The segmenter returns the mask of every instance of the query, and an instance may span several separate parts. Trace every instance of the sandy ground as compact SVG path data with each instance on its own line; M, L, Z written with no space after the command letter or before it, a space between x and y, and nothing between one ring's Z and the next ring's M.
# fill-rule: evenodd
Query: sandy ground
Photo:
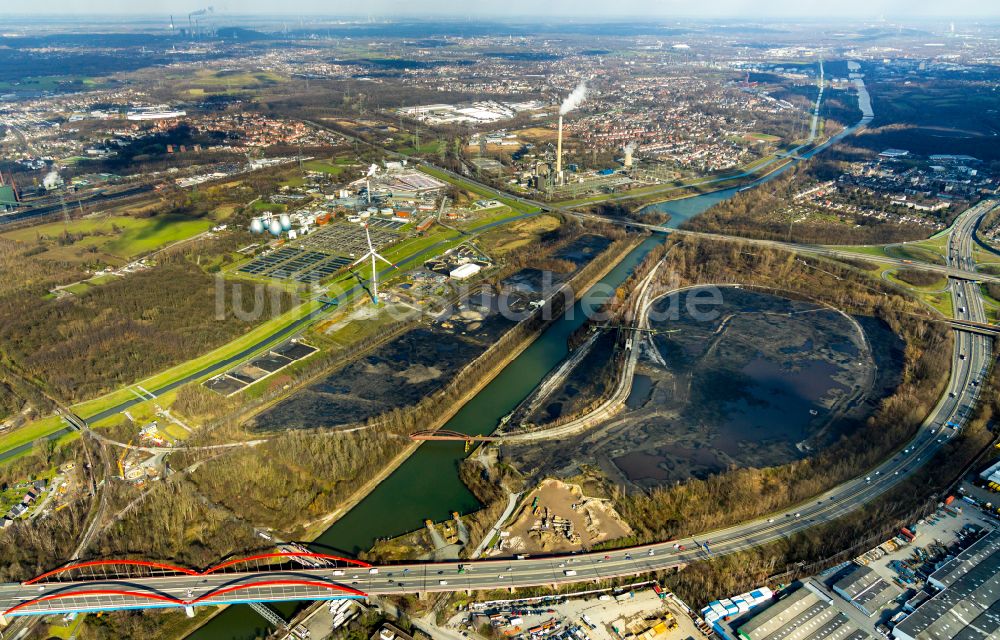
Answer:
M512 525L506 529L503 553L518 552L546 552L569 551L589 548L597 543L622 537L630 534L631 530L621 519L607 501L583 496L581 487L548 478L536 489L526 495L519 507ZM531 530L539 526L543 518L568 521L571 525L571 538L550 528L546 530ZM532 513L532 504L537 496L537 513Z

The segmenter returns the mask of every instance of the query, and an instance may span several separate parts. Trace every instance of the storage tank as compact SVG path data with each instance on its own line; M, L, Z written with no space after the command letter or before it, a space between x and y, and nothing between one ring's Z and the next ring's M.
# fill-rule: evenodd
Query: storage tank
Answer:
M258 234L263 233L265 229L263 221L259 218L255 218L251 220L250 228L250 232Z
M275 236L280 236L282 229L281 221L275 218L271 220L269 227L270 233Z
M291 220L289 214L280 214L279 221L282 229L288 231L291 227Z

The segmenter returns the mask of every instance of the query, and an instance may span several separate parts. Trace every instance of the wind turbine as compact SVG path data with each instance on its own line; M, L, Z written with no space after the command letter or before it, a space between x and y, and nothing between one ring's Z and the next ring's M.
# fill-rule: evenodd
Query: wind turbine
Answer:
M353 267L370 258L372 271L372 296L374 304L378 305L379 301L378 296L378 274L376 258L384 262L394 268L397 268L397 266L376 252L373 247L367 223L364 225L368 247L368 252L351 265Z

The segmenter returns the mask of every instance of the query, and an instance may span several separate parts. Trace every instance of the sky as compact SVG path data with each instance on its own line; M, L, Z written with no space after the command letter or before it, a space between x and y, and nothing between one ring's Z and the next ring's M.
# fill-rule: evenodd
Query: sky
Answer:
M394 16L451 16L456 18L499 17L535 17L547 19L554 17L606 18L669 17L861 18L913 19L921 17L939 19L1000 18L1000 1L993 0L765 0L366 0L360 3L355 0L287 0L277 4L272 0L133 0L48 0L44 4L13 1L0 13L93 14L97 13L170 14L185 15L189 12L212 5L217 15L258 13L275 14L277 5L289 12L304 14Z

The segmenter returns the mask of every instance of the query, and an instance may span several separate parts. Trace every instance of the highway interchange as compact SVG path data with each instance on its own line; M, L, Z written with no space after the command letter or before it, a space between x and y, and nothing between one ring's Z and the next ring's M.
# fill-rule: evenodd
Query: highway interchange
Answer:
M116 579L110 569L98 571L95 578L76 582L44 581L36 584L0 583L0 612L19 607L12 615L35 615L59 612L309 599L344 597L345 591L331 591L331 587L379 595L544 586L628 576L668 569L711 556L728 554L781 539L819 523L834 520L885 493L933 456L955 432L948 423L963 424L970 414L991 357L991 337L960 330L956 334L952 373L946 393L910 442L888 460L863 475L785 511L750 522L688 538L622 550L533 558L437 563L418 563L368 568L340 563L336 567L199 575L171 573ZM976 274L972 257L973 232L988 207L970 209L950 229L947 265L919 265L948 276L957 320L986 323L978 285L973 279L999 281L998 277ZM243 359L310 324L335 306L329 303L230 357L152 391L154 397L192 380L199 379ZM540 209L664 232L662 227L594 216L520 198L431 165L424 166L473 183L482 190ZM834 248L739 238L744 241L802 253L858 260L866 257ZM860 123L810 151L809 157L871 120L870 105ZM92 421L116 414L141 400L133 399L89 417ZM910 261L879 257L878 262L909 266ZM415 260L435 247L430 247L403 262ZM359 285L344 295L360 292ZM717 236L672 230L676 233Z
M73 597L37 601L12 613L16 615L153 606L180 606L194 601L198 604L230 604L236 602L343 597L344 592L330 592L330 584L375 595L517 588L599 580L673 568L708 557L727 554L776 541L822 522L829 522L879 497L929 460L957 431L948 424L964 424L976 403L980 381L987 371L992 352L990 337L965 331L956 331L953 367L947 391L917 433L900 451L861 477L850 480L804 503L761 519L683 539L621 550L543 557L439 563L411 563L373 568L345 566L272 571L189 575L167 575L117 580L0 584L0 612L36 598L71 592ZM973 231L990 207L978 207L963 215L952 227L948 244L948 266L966 272L972 269ZM978 283L964 279L949 280L957 319L986 322ZM143 593L156 593L154 601ZM247 589L233 587L257 585Z

